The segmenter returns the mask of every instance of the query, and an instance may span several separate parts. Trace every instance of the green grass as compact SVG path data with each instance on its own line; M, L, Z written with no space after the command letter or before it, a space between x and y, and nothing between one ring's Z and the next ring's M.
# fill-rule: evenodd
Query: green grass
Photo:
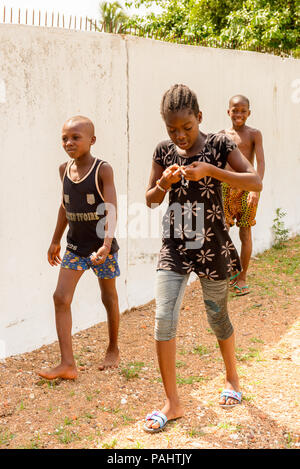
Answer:
M242 428L242 426L238 424L238 425L233 424L230 422L220 422L218 425L218 427L229 431L232 432L236 432L241 430Z
M249 351L243 354L236 354L236 357L238 361L246 361L256 359L257 361L261 361L260 352L259 350L251 348L249 348Z
M264 341L258 338L254 337L253 337L249 340L253 343L259 343L264 344Z
M128 380L132 379L137 378L139 377L139 373L141 369L145 366L144 362L129 362L126 367L125 367L121 370L121 374Z
M181 361L176 361L176 368L180 368L186 366L186 363Z
M80 439L79 435L73 430L67 429L62 425L57 429L56 428L54 435L58 437L59 442L65 444L69 444L72 442ZM72 422L67 418L65 418L64 422L68 422L66 424L67 426L71 424Z
M7 431L2 432L1 430L0 435L0 447L8 445L10 441L14 438L15 435Z
M109 443L110 442L104 443L102 444L102 448L105 449L113 449L115 448L117 444L117 440L115 439L114 439Z
M254 272L249 275L252 287L257 286L265 290L265 296L273 294L271 295L277 296L278 291L286 289L286 293L289 293L290 284L300 284L300 258L299 254L300 248L300 236L290 239L284 247L278 253L278 249L272 248L258 255L258 261L253 261Z
M197 429L192 428L192 429L187 432L187 436L193 438L197 438L205 435L205 432Z
M209 349L206 346L201 345L194 347L193 352L195 354L201 355L199 356L205 355L209 353Z
M194 376L190 376L186 378L182 377L178 375L177 374L176 380L177 384L181 385L188 384L192 384L196 382L200 382L205 380L205 378L203 377Z

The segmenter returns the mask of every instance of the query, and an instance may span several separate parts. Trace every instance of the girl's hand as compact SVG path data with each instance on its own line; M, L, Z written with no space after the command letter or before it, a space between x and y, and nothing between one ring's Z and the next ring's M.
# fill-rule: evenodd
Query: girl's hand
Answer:
M177 164L175 164L165 169L160 179L160 185L165 189L169 189L172 185L173 184L178 182L181 178L181 167Z
M203 162L194 162L189 165L181 168L182 173L187 180L197 181L205 177L205 176L209 176L209 166L207 163Z
M51 264L49 265L55 266L60 265L62 261L60 255L60 250L61 248L60 243L51 243L50 247L49 247L47 255L48 257L48 262Z
M247 202L250 207L256 207L258 205L259 197L259 193L257 192L249 192L247 199Z
M104 263L110 251L110 249L108 246L104 245L102 246L101 246L99 250L91 255L90 258L93 264L95 265L99 265Z

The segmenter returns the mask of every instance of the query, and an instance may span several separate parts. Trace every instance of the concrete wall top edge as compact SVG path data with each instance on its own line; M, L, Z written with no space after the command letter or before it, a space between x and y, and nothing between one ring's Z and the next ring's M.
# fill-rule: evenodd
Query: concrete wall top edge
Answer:
M141 44L145 42L151 43L154 45L182 49L186 48L197 49L208 52L214 51L215 54L226 54L230 55L235 54L243 56L253 56L258 59L265 60L270 58L281 62L289 61L300 62L299 58L289 57L283 57L267 53L244 50L208 47L199 45L181 44L168 42L155 39L128 35L102 32L76 30L72 29L53 27L38 26L0 23L0 28L18 29L23 33L26 29L31 32L35 32L39 35L42 31L46 33L64 35L72 35L72 33L79 35L87 34L91 37L99 37L108 39L125 41L129 43L139 43Z

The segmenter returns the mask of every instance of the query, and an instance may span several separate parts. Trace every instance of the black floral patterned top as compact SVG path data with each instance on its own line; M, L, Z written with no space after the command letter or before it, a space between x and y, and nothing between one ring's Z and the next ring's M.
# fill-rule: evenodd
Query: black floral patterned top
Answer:
M181 181L172 185L169 195L169 202L168 209L163 219L163 240L158 262L157 269L171 270L181 274L187 274L193 271L200 277L204 277L213 280L220 280L228 278L232 271L240 271L241 267L239 257L226 228L222 199L221 182L211 177L205 177L197 181L187 181L182 177ZM165 169L174 164L187 166L195 161L206 162L224 169L227 161L228 154L236 148L236 144L224 134L208 134L203 148L200 153L190 157L184 157L179 154L174 143L170 140L164 141L157 145L153 157L154 161Z

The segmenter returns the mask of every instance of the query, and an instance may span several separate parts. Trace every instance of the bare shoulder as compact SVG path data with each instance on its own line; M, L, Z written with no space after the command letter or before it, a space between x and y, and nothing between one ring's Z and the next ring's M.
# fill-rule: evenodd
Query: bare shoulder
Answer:
M59 172L61 180L62 180L67 166L67 162L62 163L59 167Z
M254 140L256 140L262 138L262 134L260 130L255 128L249 127L248 128L249 133Z
M102 163L101 163L98 174L98 178L99 182L105 183L106 182L112 182L113 180L113 175L114 175L112 166L107 162L105 161Z

